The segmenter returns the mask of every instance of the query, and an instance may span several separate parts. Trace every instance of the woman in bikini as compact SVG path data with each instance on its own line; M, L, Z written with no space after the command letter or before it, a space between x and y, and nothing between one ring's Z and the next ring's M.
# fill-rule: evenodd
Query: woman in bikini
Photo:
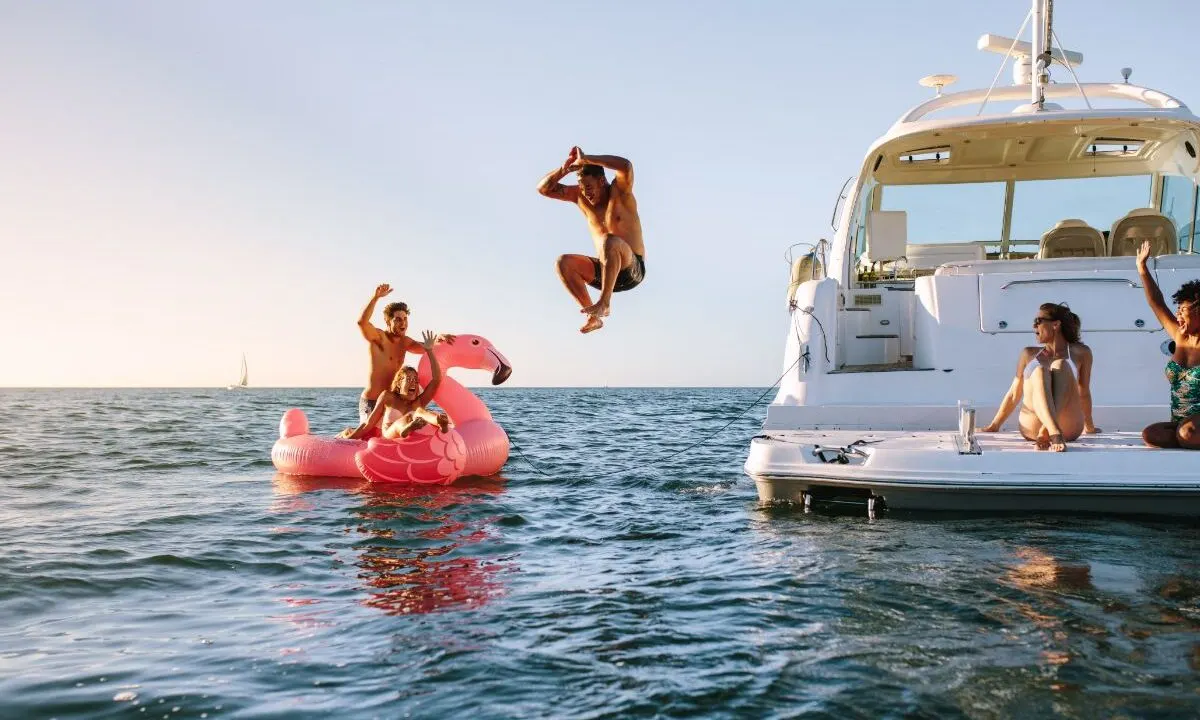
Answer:
M1171 421L1154 423L1146 427L1142 433L1144 442L1151 447L1168 448L1200 449L1200 375L1200 280L1188 281L1171 297L1178 307L1173 314L1167 306L1159 286L1147 266L1151 245L1147 240L1141 246L1135 259L1148 304L1171 339L1174 349L1165 369L1166 377L1171 386Z
M1041 305L1033 323L1036 340L1042 345L1024 348L1019 358L1015 377L994 419L982 432L997 432L1015 407L1020 404L1019 426L1022 436L1036 443L1039 450L1066 451L1066 442L1075 440L1084 432L1097 433L1092 420L1090 384L1093 356L1089 347L1080 342L1080 320L1066 305L1047 303Z
M373 409L363 423L356 428L346 428L338 437L353 439L365 439L376 436L392 439L403 439L413 432L429 424L436 424L443 433L449 430L449 417L444 413L435 413L427 409L441 383L442 373L433 346L437 336L428 331L423 334L422 346L431 363L432 379L424 389L420 388L416 369L410 366L401 367L396 373L389 388L380 393Z

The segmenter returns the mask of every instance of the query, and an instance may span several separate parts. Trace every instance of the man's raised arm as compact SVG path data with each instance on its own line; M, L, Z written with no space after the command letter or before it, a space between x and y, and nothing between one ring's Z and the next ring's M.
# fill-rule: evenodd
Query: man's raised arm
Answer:
M587 155L577 147L572 151L572 155L575 159L573 167L577 169L586 164L597 165L614 171L615 175L614 182L626 189L631 189L633 182L633 167L631 161L623 157L612 155Z
M358 321L358 325L365 339L373 343L379 344L381 341L381 331L371 324L371 319L374 313L376 304L378 300L390 293L392 289L387 283L378 285L369 303L366 306Z
M548 173L538 184L537 191L545 197L572 202L576 202L578 198L578 187L573 185L564 185L558 182L572 171L569 166L571 161L569 159L564 165Z

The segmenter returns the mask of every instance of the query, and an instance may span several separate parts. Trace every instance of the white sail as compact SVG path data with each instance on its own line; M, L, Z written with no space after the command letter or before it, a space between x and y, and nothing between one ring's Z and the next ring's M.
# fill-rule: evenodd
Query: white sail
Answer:
M241 361L239 381L235 384L227 385L227 390L243 389L248 387L248 368L244 352Z

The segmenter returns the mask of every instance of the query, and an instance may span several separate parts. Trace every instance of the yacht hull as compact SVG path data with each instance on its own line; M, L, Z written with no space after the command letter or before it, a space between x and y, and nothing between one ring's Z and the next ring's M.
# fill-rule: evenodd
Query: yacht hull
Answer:
M1165 451L1141 447L1134 433L1114 433L1082 439L1063 454L1040 452L1013 432L982 436L977 454L962 453L953 433L875 433L800 432L763 435L753 441L745 470L754 479L761 502L804 502L807 497L817 500L880 500L892 510L995 512L1059 512L1200 517L1200 478L1194 470L1197 454L1184 450Z

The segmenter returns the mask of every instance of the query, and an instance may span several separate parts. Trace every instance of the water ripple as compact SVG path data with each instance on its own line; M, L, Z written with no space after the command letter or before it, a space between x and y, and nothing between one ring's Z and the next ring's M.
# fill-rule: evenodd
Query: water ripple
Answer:
M268 457L284 408L305 407L316 432L334 432L354 419L357 390L0 390L0 418L20 418L20 426L0 426L0 631L0 717L250 716L717 717L817 715L855 717L1195 716L1200 713L1200 531L1194 523L1062 518L881 517L758 506L740 467L763 414L760 406L714 436L760 389L487 389L479 391L519 446L501 478L465 480L449 488L374 488L360 481L275 476ZM59 434L64 418L79 430Z

